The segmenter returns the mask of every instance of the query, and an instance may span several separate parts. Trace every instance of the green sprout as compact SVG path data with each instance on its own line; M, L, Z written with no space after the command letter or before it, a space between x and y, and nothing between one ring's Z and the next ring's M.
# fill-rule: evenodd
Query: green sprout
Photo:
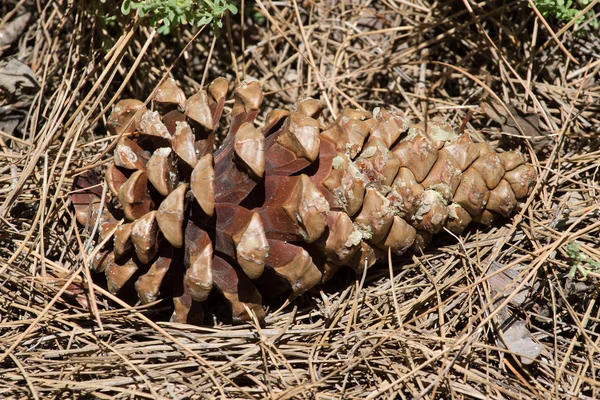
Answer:
M124 0L120 9L124 15L128 15L132 10L138 10L141 17L149 17L150 23L153 27L157 27L157 32L161 34L169 34L175 28L180 25L188 24L199 27L205 25L212 24L215 32L218 32L222 27L222 19L227 11L236 14L238 11L237 7L228 0Z
M585 280L590 272L600 272L600 262L593 259L581 251L578 244L574 242L572 242L565 245L564 248L568 256L573 262L573 264L569 272L568 277L571 279L575 278L578 271Z
M567 22L575 18L581 10L585 8L593 0L532 0L536 7L545 18L549 17L553 17L560 21ZM590 10L586 15L581 17L577 22L582 23L586 18L590 18L590 25L593 29L597 29L599 25L598 19L594 16L594 11Z
M552 16L562 21L570 21L577 15L579 11L577 8L573 8L573 2L570 0L534 0L533 2L540 12L544 17L548 17Z

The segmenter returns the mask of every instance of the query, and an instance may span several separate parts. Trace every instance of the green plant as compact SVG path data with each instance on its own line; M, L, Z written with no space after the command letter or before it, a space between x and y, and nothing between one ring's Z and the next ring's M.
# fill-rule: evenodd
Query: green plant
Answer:
M580 250L579 245L575 242L571 242L564 246L564 248L568 256L574 262L569 272L568 277L572 279L575 278L576 273L579 272L584 279L587 277L590 272L596 273L600 272L600 261L595 260L584 253Z
M120 9L124 15L128 15L132 10L139 10L140 16L149 16L152 26L157 27L157 32L161 34L169 34L172 29L180 25L189 24L193 26L203 26L211 23L215 32L222 28L222 19L226 12L237 13L237 7L228 0L141 0L137 1L131 0L124 0Z
M579 11L577 8L573 8L573 2L570 0L534 0L535 5L544 17L554 17L560 20L565 21L569 21L575 17Z
M574 1L570 0L533 0L533 2L542 15L546 18L549 17L553 17L561 21L568 22L575 18L579 13L583 9L590 4L592 0L578 0ZM590 18L590 27L593 29L597 29L599 25L598 19L595 16L593 9L579 19L578 23L583 23L586 18Z

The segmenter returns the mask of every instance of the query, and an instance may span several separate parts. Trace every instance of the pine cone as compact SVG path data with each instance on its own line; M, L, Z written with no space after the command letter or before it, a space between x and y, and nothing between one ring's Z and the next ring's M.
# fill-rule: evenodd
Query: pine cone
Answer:
M115 229L114 238L92 264L95 271L105 273L110 292L126 296L126 285L133 283L142 304L159 300L161 291L172 293L174 305L173 322L201 321L200 303L207 299L214 286L231 308L233 321L249 321L248 310L263 320L262 295L288 288L295 297L329 278L343 265L360 272L387 256L388 247L395 256L424 246L443 228L460 234L471 221L488 224L501 215L507 217L531 190L537 176L520 152L497 152L487 143L473 143L467 134L458 134L443 120L435 119L426 124L412 125L407 118L379 107L372 113L346 109L324 131L317 119L325 105L320 100L306 99L295 102L291 111L275 110L267 115L262 130L254 125L263 96L257 81L244 81L236 89L229 131L220 147L212 153L229 83L220 77L188 100L172 79L162 84L153 100L154 112L135 99L119 101L106 123L109 133L120 137L114 153L114 162L107 168L105 178L110 194L100 216L101 189L85 189L95 181L92 175L78 177L73 202L79 223L92 225L99 221L101 239Z

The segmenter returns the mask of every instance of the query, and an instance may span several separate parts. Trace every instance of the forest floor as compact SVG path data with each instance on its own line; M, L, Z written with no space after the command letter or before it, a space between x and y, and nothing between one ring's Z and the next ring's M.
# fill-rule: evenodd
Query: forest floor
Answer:
M475 2L465 0L301 1L249 1L223 22L222 33L181 26L168 35L158 34L144 18L121 14L119 2L5 0L0 3L0 395L4 399L149 398L205 398L590 399L600 399L600 201L600 44L597 0L587 3L592 11L568 22L550 15L545 20L529 1ZM154 318L162 304L148 306L120 304L84 266L82 238L69 201L74 176L89 168L105 169L114 140L103 126L115 102L124 98L146 99L166 76L174 77L189 96L220 75L235 83L252 76L261 82L265 94L263 109L290 108L296 99L309 96L327 101L326 117L336 116L345 106L370 110L385 105L417 121L440 115L475 138L524 152L538 173L535 189L514 215L490 228L474 227L460 237L439 234L425 253L408 254L390 264L375 265L364 277L344 274L279 311L271 309L264 325L229 325L209 315L201 326L176 324Z

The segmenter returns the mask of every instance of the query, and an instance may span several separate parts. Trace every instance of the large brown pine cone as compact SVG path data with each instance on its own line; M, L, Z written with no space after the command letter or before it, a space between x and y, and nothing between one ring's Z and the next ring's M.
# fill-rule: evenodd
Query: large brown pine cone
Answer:
M296 102L290 111L276 109L267 115L262 130L254 125L263 96L257 81L245 81L236 88L230 126L222 145L212 153L229 83L221 77L188 99L172 79L162 84L152 102L154 112L135 99L119 101L106 123L110 134L120 137L105 177L110 194L100 212L101 189L79 191L72 197L79 223L93 225L99 213L101 239L117 228L107 248L92 264L96 272L105 272L109 290L116 295L132 280L141 303L155 302L167 281L173 295L174 309L172 320L182 322L201 319L199 305L215 287L231 308L233 321L249 320L248 310L263 318L262 296L257 287L278 292L287 287L295 297L332 276L340 266L348 266L360 272L391 252L396 255L427 245L432 236L445 228L460 234L471 221L488 224L498 216L508 216L530 192L537 176L520 152L496 152L488 143L474 143L467 134L458 134L442 119L414 125L406 118L379 107L371 113L346 108L325 130L317 120L324 106L320 100L306 99ZM90 175L75 180L77 189L89 186Z

